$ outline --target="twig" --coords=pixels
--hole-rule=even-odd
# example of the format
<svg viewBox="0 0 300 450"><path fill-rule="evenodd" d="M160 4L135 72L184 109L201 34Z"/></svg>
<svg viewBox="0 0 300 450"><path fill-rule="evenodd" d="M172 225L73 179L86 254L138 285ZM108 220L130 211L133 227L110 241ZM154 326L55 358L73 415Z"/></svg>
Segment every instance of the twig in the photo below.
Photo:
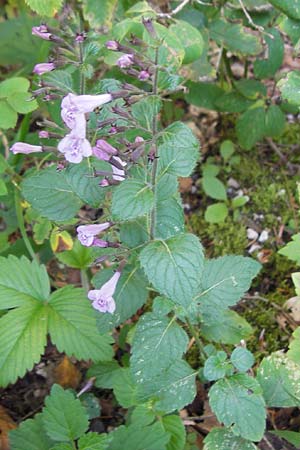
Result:
<svg viewBox="0 0 300 450"><path fill-rule="evenodd" d="M254 23L252 18L251 16L244 5L242 0L238 0L241 7L250 25L261 33L266 35L271 38L269 39L274 39L274 36L269 33L265 31L264 27L261 26Z"/></svg>
<svg viewBox="0 0 300 450"><path fill-rule="evenodd" d="M270 450L275 450L275 449L266 436L265 435L262 439L262 440L267 446Z"/></svg>
<svg viewBox="0 0 300 450"><path fill-rule="evenodd" d="M174 10L169 13L158 13L157 16L159 18L170 18L175 15L183 9L190 1L191 0L183 0Z"/></svg>
<svg viewBox="0 0 300 450"><path fill-rule="evenodd" d="M279 157L282 162L284 162L289 170L294 173L294 170L297 169L297 170L299 169L299 165L295 164L289 162L287 158L281 151L271 138L265 137L267 138L265 138L268 144L271 148Z"/></svg>

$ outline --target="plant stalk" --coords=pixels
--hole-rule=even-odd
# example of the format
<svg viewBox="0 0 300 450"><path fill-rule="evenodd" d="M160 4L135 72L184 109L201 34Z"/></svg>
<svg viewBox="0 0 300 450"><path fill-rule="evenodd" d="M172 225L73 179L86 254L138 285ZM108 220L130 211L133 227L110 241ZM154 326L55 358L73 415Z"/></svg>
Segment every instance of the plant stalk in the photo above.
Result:
<svg viewBox="0 0 300 450"><path fill-rule="evenodd" d="M152 135L153 141L152 139L153 160L151 178L152 189L154 196L154 201L155 203L156 192L156 182L158 162L157 151L157 137L158 119L156 114L153 118L152 129ZM158 66L157 68L158 60L158 48L157 46L155 57L155 69L153 81L153 90L152 88L153 95L157 95L158 89ZM151 212L151 216L150 235L151 239L154 239L155 228L156 216L156 208L155 204Z"/></svg>
<svg viewBox="0 0 300 450"><path fill-rule="evenodd" d="M200 358L203 363L205 362L206 358L204 347L199 337L199 335L195 328L191 322L186 316L185 318L186 322L192 335L194 338L199 351Z"/></svg>
<svg viewBox="0 0 300 450"><path fill-rule="evenodd" d="M21 200L17 191L17 189L15 189L14 199L15 201L15 208L19 229L25 245L33 261L39 262L28 237L27 234L24 221L23 213L21 204Z"/></svg>

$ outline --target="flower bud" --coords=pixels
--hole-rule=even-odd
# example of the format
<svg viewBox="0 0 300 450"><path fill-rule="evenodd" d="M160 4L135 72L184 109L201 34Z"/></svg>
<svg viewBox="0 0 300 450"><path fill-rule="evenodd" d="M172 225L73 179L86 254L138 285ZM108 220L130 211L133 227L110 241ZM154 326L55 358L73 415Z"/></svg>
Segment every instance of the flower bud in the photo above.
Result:
<svg viewBox="0 0 300 450"><path fill-rule="evenodd" d="M116 156L119 154L118 150L109 144L109 143L102 139L98 139L96 143L97 148L101 149L102 150L108 154L112 156L112 155Z"/></svg>
<svg viewBox="0 0 300 450"><path fill-rule="evenodd" d="M83 33L77 33L76 37L75 38L75 42L80 43L84 42L86 38L85 33L81 32Z"/></svg>
<svg viewBox="0 0 300 450"><path fill-rule="evenodd" d="M117 51L118 51L119 47L119 43L117 41L111 40L109 41L107 41L105 45L108 50Z"/></svg>
<svg viewBox="0 0 300 450"><path fill-rule="evenodd" d="M155 39L157 36L156 32L153 25L153 20L150 18L143 18L143 24L148 32L151 36L151 37Z"/></svg>
<svg viewBox="0 0 300 450"><path fill-rule="evenodd" d="M126 68L131 66L134 62L134 60L133 55L129 54L123 54L117 61L117 65L121 68Z"/></svg>
<svg viewBox="0 0 300 450"><path fill-rule="evenodd" d="M41 146L33 145L21 142L16 142L10 149L11 152L12 150L12 153L17 154L21 153L22 154L28 154L37 152L41 152L43 151L43 147Z"/></svg>
<svg viewBox="0 0 300 450"><path fill-rule="evenodd" d="M41 38L42 39L47 40L51 40L52 35L48 30L47 26L45 25L39 25L41 26L33 27L32 30L32 35L34 35Z"/></svg>
<svg viewBox="0 0 300 450"><path fill-rule="evenodd" d="M150 77L149 71L148 73L146 70L143 70L139 73L138 78L139 80L144 81L148 80Z"/></svg>
<svg viewBox="0 0 300 450"><path fill-rule="evenodd" d="M38 135L40 139L46 139L50 137L49 134L49 132L44 130L41 131L40 132L39 130Z"/></svg>
<svg viewBox="0 0 300 450"><path fill-rule="evenodd" d="M34 73L38 75L43 75L43 74L51 71L55 69L55 64L53 63L39 63L41 64L36 64L33 70L33 74Z"/></svg>

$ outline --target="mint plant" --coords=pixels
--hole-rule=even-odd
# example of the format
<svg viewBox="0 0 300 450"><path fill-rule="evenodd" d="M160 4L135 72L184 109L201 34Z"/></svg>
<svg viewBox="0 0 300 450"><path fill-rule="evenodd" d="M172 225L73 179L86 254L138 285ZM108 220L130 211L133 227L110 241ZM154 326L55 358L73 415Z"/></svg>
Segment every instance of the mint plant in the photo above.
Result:
<svg viewBox="0 0 300 450"><path fill-rule="evenodd" d="M254 259L241 256L228 256L207 260L200 240L185 229L183 209L178 188L178 178L190 176L200 158L199 142L187 124L177 121L163 126L161 115L163 104L174 94L184 90L180 68L206 56L203 35L183 17L179 19L160 15L145 2L139 2L128 8L122 3L128 17L115 24L106 38L93 31L86 35L77 16L66 26L64 14L60 25L35 24L32 30L34 38L51 43L53 60L38 62L34 69L36 87L32 93L48 114L34 140L28 143L19 138L11 145L10 166L3 165L8 187L14 197L17 221L30 258L12 256L0 258L0 304L3 314L0 319L0 384L4 387L20 378L40 360L49 337L59 351L78 359L91 361L87 376L98 388L112 389L117 402L129 411L126 422L109 433L98 434L89 431L89 415L79 396L54 385L42 411L10 434L11 450L113 449L181 450L185 445L185 430L178 412L195 399L197 382L212 383L209 392L210 405L220 424L205 439L205 450L237 448L244 450L253 449L265 436L267 407L299 406L299 353L296 346L300 336L297 330L287 353L276 353L265 358L258 368L244 341L252 334L251 326L234 309L262 267ZM238 105L234 112L242 113L237 128L242 145L247 149L255 143L258 136L245 136L242 130L252 117L264 126L283 114L277 105L265 106L265 89L261 81L243 80L231 83L223 78L221 87L189 82L188 99L206 90L222 103L231 96ZM230 73L225 49L246 56L259 54L262 48L259 37L248 32L241 24L231 25L227 13L227 2L201 4L194 9L202 15L203 8L212 8L208 16L210 35L220 45L223 64ZM51 236L52 248L59 244L54 240L75 238L72 248L58 254L58 261L80 271L82 287L68 286L57 288L47 273L42 254L38 253L26 233L25 220L34 222L34 240L43 243ZM260 79L275 73L281 61L274 61L271 36L281 44L281 38L275 29L268 32L272 68L258 58L255 68ZM224 188L211 171L203 186L211 197L225 201ZM27 0L32 9L49 16L61 5L59 1L47 4ZM83 1L83 17L91 17L91 26L100 27L95 15L96 3ZM121 332L131 351L121 359L115 355L112 343L121 346ZM93 74L99 69L98 56L111 68L100 81ZM104 2L105 23L113 20L115 2ZM188 352L190 341L197 352L197 362L191 366ZM83 206L103 211L92 219L82 211ZM23 160L36 164L21 177ZM228 162L233 152L222 146L221 155ZM26 202L27 211L24 216L20 198ZM259 136L271 135L264 127ZM135 314L127 329L124 325Z"/></svg>

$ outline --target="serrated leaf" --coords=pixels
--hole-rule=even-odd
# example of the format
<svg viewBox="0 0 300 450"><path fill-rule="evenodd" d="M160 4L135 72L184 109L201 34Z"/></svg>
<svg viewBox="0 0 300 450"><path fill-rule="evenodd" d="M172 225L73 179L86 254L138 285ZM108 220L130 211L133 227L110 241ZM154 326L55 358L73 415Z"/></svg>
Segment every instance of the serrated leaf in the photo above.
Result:
<svg viewBox="0 0 300 450"><path fill-rule="evenodd" d="M131 221L127 221L121 224L120 229L120 241L124 244L131 248L136 247L146 242L150 239L148 230L147 221L145 217L141 218Z"/></svg>
<svg viewBox="0 0 300 450"><path fill-rule="evenodd" d="M182 64L189 64L199 59L203 51L204 43L202 36L198 29L193 26L189 23L185 21L181 20L176 20L176 22L170 26L170 30L179 38L184 48L185 55Z"/></svg>
<svg viewBox="0 0 300 450"><path fill-rule="evenodd" d="M153 192L150 186L138 180L130 180L130 179L122 182L114 191L112 201L112 215L118 219L123 220L133 219L145 215L152 209L154 200Z"/></svg>
<svg viewBox="0 0 300 450"><path fill-rule="evenodd" d="M228 363L226 360L227 360L227 354L223 351L219 351L214 355L210 356L205 362L203 373L206 379L210 381L214 381L224 377L226 375Z"/></svg>
<svg viewBox="0 0 300 450"><path fill-rule="evenodd" d="M18 115L17 114L15 110L8 104L6 100L0 100L0 129L5 129L14 128L17 122Z"/></svg>
<svg viewBox="0 0 300 450"><path fill-rule="evenodd" d="M243 112L247 109L253 104L253 100L248 99L246 98L238 92L234 91L226 93L220 97L216 99L215 104L217 110L224 112L236 113Z"/></svg>
<svg viewBox="0 0 300 450"><path fill-rule="evenodd" d="M184 232L184 215L182 205L180 200L177 196L173 196L167 200L164 200L157 203L156 208L155 222L154 233L155 238L167 239L168 238Z"/></svg>
<svg viewBox="0 0 300 450"><path fill-rule="evenodd" d="M265 133L265 112L263 107L259 106L259 107L249 109L239 117L236 123L236 130L238 139L241 146L247 150L251 149L260 139L262 139ZM248 125L251 124L251 127Z"/></svg>
<svg viewBox="0 0 300 450"><path fill-rule="evenodd" d="M84 269L88 267L92 262L96 256L95 248L87 247L83 246L78 240L76 240L71 250L61 252L56 254L58 260L70 267L77 269Z"/></svg>
<svg viewBox="0 0 300 450"><path fill-rule="evenodd" d="M39 361L47 342L47 312L45 304L39 301L35 301L8 312L0 318L1 347L0 352L0 386L5 387L7 384L15 382L18 377L22 377L28 370L32 369L33 365Z"/></svg>
<svg viewBox="0 0 300 450"><path fill-rule="evenodd" d="M88 429L88 417L86 413L85 408L81 405L80 400L75 398L73 394L69 391L65 390L57 384L52 387L50 395L45 399L45 408L43 409L42 418L45 429L49 437L55 441L72 441L79 438Z"/></svg>
<svg viewBox="0 0 300 450"><path fill-rule="evenodd" d="M199 82L187 81L188 92L185 96L186 100L191 104L208 109L212 110L217 109L216 105L216 101L226 92L214 83Z"/></svg>
<svg viewBox="0 0 300 450"><path fill-rule="evenodd" d="M131 372L129 368L122 368L115 372L113 379L113 386L114 394L118 402L125 408L129 408L138 404L137 397L137 386L133 379Z"/></svg>
<svg viewBox="0 0 300 450"><path fill-rule="evenodd" d="M138 424L132 424L127 427L121 426L111 433L112 441L109 448L111 450L120 450L121 448L125 449L136 450L166 450L166 445L169 439L169 435L163 428L159 422L154 423L154 424L142 427Z"/></svg>
<svg viewBox="0 0 300 450"><path fill-rule="evenodd" d="M184 425L182 420L179 416L173 415L163 416L162 420L162 425L166 431L170 434L170 439L166 446L166 450L183 450L186 440L186 433Z"/></svg>
<svg viewBox="0 0 300 450"><path fill-rule="evenodd" d="M33 11L42 16L46 16L51 17L55 15L61 7L63 2L63 0L26 0L26 2Z"/></svg>
<svg viewBox="0 0 300 450"><path fill-rule="evenodd" d="M254 73L255 77L260 79L269 78L273 77L278 69L280 68L283 62L284 52L284 45L282 37L277 29L267 29L266 31L273 36L273 40L270 36L265 36L266 44L268 48L268 55L267 59L257 59L254 63Z"/></svg>
<svg viewBox="0 0 300 450"><path fill-rule="evenodd" d="M43 77L43 81L51 86L58 88L61 92L69 93L73 93L74 92L73 87L73 82L72 75L66 71L62 70L56 70L51 72L44 74Z"/></svg>
<svg viewBox="0 0 300 450"><path fill-rule="evenodd" d="M249 376L244 374L239 374L217 381L212 387L209 392L210 405L218 420L224 423L225 426L230 427L235 435L240 436L251 441L260 441L263 436L265 429L265 425L266 413L264 400L261 394L261 390L260 386L256 380Z"/></svg>
<svg viewBox="0 0 300 450"><path fill-rule="evenodd" d="M101 335L96 326L96 314L82 289L76 289L70 285L55 292L51 295L48 307L49 317L49 331L52 341L57 347L60 352L64 352L69 356L73 355L79 359L87 359L108 361L112 358L113 352L111 347L112 339L107 335Z"/></svg>
<svg viewBox="0 0 300 450"><path fill-rule="evenodd" d="M252 366L254 363L254 357L252 353L248 350L242 347L237 347L232 353L230 359L230 360L235 367L241 372L245 372L249 370Z"/></svg>
<svg viewBox="0 0 300 450"><path fill-rule="evenodd" d="M285 0L284 2L281 0L269 0L270 3L288 16L294 19L300 19L300 0Z"/></svg>
<svg viewBox="0 0 300 450"><path fill-rule="evenodd" d="M139 400L144 402L150 399L157 400L156 406L157 410L166 412L166 413L181 409L185 406L193 401L196 392L195 387L195 379L196 373L184 360L177 360L166 369L161 371L158 375L150 379L145 380L145 383L140 382L137 395Z"/></svg>
<svg viewBox="0 0 300 450"><path fill-rule="evenodd" d="M267 136L274 137L278 137L283 133L285 126L286 121L285 116L285 115L281 110L279 106L275 105L271 105L267 110L266 112L265 123L265 135Z"/></svg>
<svg viewBox="0 0 300 450"><path fill-rule="evenodd" d="M245 97L249 99L256 100L260 97L265 97L267 94L267 90L265 85L261 82L257 80L251 79L242 79L240 80L235 82L235 88Z"/></svg>
<svg viewBox="0 0 300 450"><path fill-rule="evenodd" d="M152 313L146 313L139 319L134 336L131 351L131 355L130 364L134 379L137 384L145 382L146 379L150 379L160 374L162 370L167 368L171 363L181 358L187 347L189 339L185 332L175 321L175 317L172 319Z"/></svg>
<svg viewBox="0 0 300 450"><path fill-rule="evenodd" d="M249 55L255 55L261 52L262 47L258 38L252 34L248 33L246 29L239 24L234 24L221 19L218 19L210 23L211 24L209 28L210 32L210 38L214 40L219 44L236 54Z"/></svg>
<svg viewBox="0 0 300 450"><path fill-rule="evenodd" d="M97 318L97 325L100 330L111 330L131 317L137 310L143 306L147 299L148 293L146 289L147 285L147 281L143 273L138 264L126 265L118 282L114 297L116 305L116 309L113 315L107 314L99 314ZM113 275L113 271L111 270L103 270L98 272L93 279L94 286L98 289Z"/></svg>
<svg viewBox="0 0 300 450"><path fill-rule="evenodd" d="M180 122L175 122L165 129L165 130L158 142L158 170L160 174L165 173L186 177L191 173L200 155L199 152L199 143L188 126Z"/></svg>
<svg viewBox="0 0 300 450"><path fill-rule="evenodd" d="M35 262L30 262L27 258L23 256L19 259L11 254L8 258L0 257L0 309L10 309L17 306L34 305L36 301L42 302L48 299L50 292L50 285L48 276L44 265L39 265Z"/></svg>
<svg viewBox="0 0 300 450"><path fill-rule="evenodd" d="M203 442L205 443L204 450L217 450L215 449L222 450L257 450L256 445L240 437L235 436L230 430L223 428L213 428L209 433Z"/></svg>
<svg viewBox="0 0 300 450"><path fill-rule="evenodd" d="M188 306L191 302L198 288L203 268L203 254L202 247L198 239L194 235L188 234L180 234L166 240L155 241L150 243L141 251L140 256L141 264L149 280L158 291L182 306Z"/></svg>
<svg viewBox="0 0 300 450"><path fill-rule="evenodd" d="M300 71L292 71L288 73L287 73L285 77L279 81L277 85L279 88L281 92L283 98L287 100L291 103L300 106Z"/></svg>
<svg viewBox="0 0 300 450"><path fill-rule="evenodd" d="M203 317L203 324L201 324L201 332L208 341L220 342L226 344L236 344L240 343L241 339L247 339L253 332L252 328L248 322L234 311L228 310L219 310L218 312L214 306L208 308L204 306L201 310Z"/></svg>
<svg viewBox="0 0 300 450"><path fill-rule="evenodd" d="M214 308L223 309L235 305L249 288L253 279L259 271L261 266L258 262L251 258L238 256L226 256L205 261L202 282L202 290L196 298L200 304L210 305L214 305Z"/></svg>
<svg viewBox="0 0 300 450"><path fill-rule="evenodd" d="M208 206L205 212L205 220L210 223L219 223L224 222L224 221L228 215L228 209L226 204L224 203L219 202L212 205Z"/></svg>
<svg viewBox="0 0 300 450"><path fill-rule="evenodd" d="M276 352L265 358L262 362L257 373L257 379L263 390L263 394L268 407L300 407L300 365L296 363L281 352Z"/></svg>
<svg viewBox="0 0 300 450"><path fill-rule="evenodd" d="M53 445L53 441L48 437L43 426L42 414L36 414L34 419L30 419L23 421L17 429L10 432L9 436L10 450L48 450L52 449Z"/></svg>
<svg viewBox="0 0 300 450"><path fill-rule="evenodd" d="M82 0L83 9L83 13L85 18L90 24L91 28L98 28L104 26L110 28L112 24L112 22L116 8L118 4L118 0L101 0L101 8L99 8L99 2L96 0Z"/></svg>
<svg viewBox="0 0 300 450"><path fill-rule="evenodd" d="M120 367L116 360L111 361L98 363L91 366L91 367L88 371L88 378L96 377L95 383L96 387L108 389L112 389L114 385L114 378L115 374L118 378Z"/></svg>
<svg viewBox="0 0 300 450"><path fill-rule="evenodd" d="M95 432L89 432L81 437L78 442L79 450L106 450L108 445L110 441L110 437L109 435L104 433L100 434L99 434Z"/></svg>
<svg viewBox="0 0 300 450"><path fill-rule="evenodd" d="M219 200L227 200L227 196L226 189L224 185L220 180L215 177L211 176L206 176L202 179L202 183L204 191L208 196L214 199Z"/></svg>
<svg viewBox="0 0 300 450"><path fill-rule="evenodd" d="M162 106L161 97L151 96L144 98L138 102L133 104L131 110L133 116L136 120L140 126L150 131L152 130L153 123L153 119L159 112Z"/></svg>

